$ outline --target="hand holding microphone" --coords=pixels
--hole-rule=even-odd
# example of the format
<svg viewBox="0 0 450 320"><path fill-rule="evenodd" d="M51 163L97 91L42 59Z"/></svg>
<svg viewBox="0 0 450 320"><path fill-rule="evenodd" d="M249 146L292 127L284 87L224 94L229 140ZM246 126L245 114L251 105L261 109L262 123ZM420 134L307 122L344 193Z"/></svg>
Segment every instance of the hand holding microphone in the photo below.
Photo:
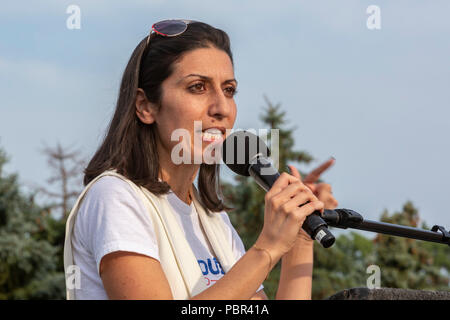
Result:
<svg viewBox="0 0 450 320"><path fill-rule="evenodd" d="M256 242L256 246L267 248L273 257L279 258L289 251L294 245L300 236L309 237L308 235L302 235L302 226L307 217L315 211L323 211L324 205L312 192L307 186L302 183L300 179L287 173L282 173L270 189L265 196L265 202L264 225L261 233Z"/></svg>
<svg viewBox="0 0 450 320"><path fill-rule="evenodd" d="M322 203L315 197L311 190L302 183L300 179L286 173L280 174L272 165L268 158L270 152L265 143L258 136L246 131L238 131L228 136L223 143L222 150L222 157L224 162L233 172L245 176L252 176L261 187L268 192L265 198L265 220L263 230L258 240L276 239L281 251L286 250L286 247L295 243L287 240L292 238L292 228L297 229L296 236L301 226L310 237L317 240L323 247L328 248L334 243L335 239L332 233L328 230L327 225L320 215L324 208ZM318 205L321 209L313 209ZM289 222L293 226L287 226Z"/></svg>
<svg viewBox="0 0 450 320"><path fill-rule="evenodd" d="M332 188L330 184L321 182L317 182L322 174L335 163L335 158L333 157L320 165L308 174L307 174L303 180L301 175L295 167L291 165L288 165L291 174L295 177L301 180L313 193L317 197L319 201L323 202L325 209L334 209L338 206L338 202L332 193ZM313 241L309 235L302 228L300 231L302 241L309 242Z"/></svg>

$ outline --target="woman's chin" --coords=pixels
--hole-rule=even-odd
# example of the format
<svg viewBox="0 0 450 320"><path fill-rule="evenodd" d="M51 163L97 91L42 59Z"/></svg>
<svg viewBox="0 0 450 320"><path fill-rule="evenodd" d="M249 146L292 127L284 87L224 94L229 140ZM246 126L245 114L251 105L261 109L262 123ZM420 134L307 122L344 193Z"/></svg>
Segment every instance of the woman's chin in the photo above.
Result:
<svg viewBox="0 0 450 320"><path fill-rule="evenodd" d="M202 145L202 149L200 152L200 148L194 150L195 158L194 156L195 162L193 162L199 164L199 162L207 164L220 163L221 157L221 149L222 141L216 141L204 141Z"/></svg>

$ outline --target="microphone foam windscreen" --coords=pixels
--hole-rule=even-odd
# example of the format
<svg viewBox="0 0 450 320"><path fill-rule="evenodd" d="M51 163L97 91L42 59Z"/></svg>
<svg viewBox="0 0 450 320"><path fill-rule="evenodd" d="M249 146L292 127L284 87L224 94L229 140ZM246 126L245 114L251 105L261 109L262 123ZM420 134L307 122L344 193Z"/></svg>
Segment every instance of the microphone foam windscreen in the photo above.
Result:
<svg viewBox="0 0 450 320"><path fill-rule="evenodd" d="M248 131L237 131L229 135L222 144L222 160L231 170L237 174L245 176L249 176L248 169L250 165L250 161L253 160L256 155L259 154L265 157L270 157L270 151L264 141L256 135Z"/></svg>

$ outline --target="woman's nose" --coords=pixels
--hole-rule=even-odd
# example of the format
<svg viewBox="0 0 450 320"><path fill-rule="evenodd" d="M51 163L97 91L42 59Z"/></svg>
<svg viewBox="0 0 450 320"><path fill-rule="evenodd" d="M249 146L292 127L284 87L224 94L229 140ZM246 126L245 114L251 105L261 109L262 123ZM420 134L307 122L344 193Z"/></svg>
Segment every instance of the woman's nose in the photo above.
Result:
<svg viewBox="0 0 450 320"><path fill-rule="evenodd" d="M216 118L220 120L229 116L231 112L231 110L233 106L234 100L225 96L225 93L220 89L214 91L214 93L210 103L208 111L209 115Z"/></svg>

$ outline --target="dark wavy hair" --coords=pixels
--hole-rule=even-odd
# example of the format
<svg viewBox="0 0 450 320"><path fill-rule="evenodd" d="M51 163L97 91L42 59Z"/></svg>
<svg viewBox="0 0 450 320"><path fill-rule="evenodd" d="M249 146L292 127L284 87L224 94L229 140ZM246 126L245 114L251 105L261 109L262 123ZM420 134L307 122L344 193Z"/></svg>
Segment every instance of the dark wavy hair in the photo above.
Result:
<svg viewBox="0 0 450 320"><path fill-rule="evenodd" d="M172 74L175 62L181 59L182 55L197 48L203 48L214 47L227 53L234 67L228 34L223 31L201 22L194 22L189 24L187 30L180 35L173 37L165 37L152 32L148 48L146 45L147 37L142 40L134 50L124 71L114 115L108 127L106 135L101 145L84 170L84 186L106 170L115 169L136 184L144 187L153 193L158 195L167 193L171 187L166 182L157 180L160 167L156 144L157 131L154 124L143 124L136 115L135 99L138 88L142 88L148 100L161 108L162 82ZM198 178L198 185L200 200L205 207L214 212L232 209L224 205L219 179L220 165L201 163Z"/></svg>

